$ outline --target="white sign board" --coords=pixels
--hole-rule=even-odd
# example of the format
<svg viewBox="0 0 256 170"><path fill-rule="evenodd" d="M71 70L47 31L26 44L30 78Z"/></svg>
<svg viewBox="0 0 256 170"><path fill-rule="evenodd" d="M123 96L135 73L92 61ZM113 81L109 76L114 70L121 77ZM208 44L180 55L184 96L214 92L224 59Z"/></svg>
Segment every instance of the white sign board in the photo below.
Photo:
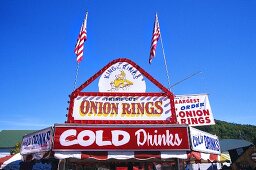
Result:
<svg viewBox="0 0 256 170"><path fill-rule="evenodd" d="M135 68L130 64L126 62L117 62L104 71L101 76L99 80L98 86L99 88L99 92L145 92L146 90L146 84L143 78L143 75Z"/></svg>
<svg viewBox="0 0 256 170"><path fill-rule="evenodd" d="M30 134L23 137L21 145L21 151L20 151L22 155L36 153L48 151L50 151L52 147L53 133L52 128L50 127Z"/></svg>
<svg viewBox="0 0 256 170"><path fill-rule="evenodd" d="M220 144L217 136L215 135L210 134L200 130L196 129L192 127L190 127L190 136L191 146L192 150L207 153L219 154L221 153L220 148Z"/></svg>
<svg viewBox="0 0 256 170"><path fill-rule="evenodd" d="M74 120L164 120L164 121L169 119L172 117L171 106L170 98L166 96L122 96L120 93L120 96L79 96L74 99L74 105L73 114Z"/></svg>
<svg viewBox="0 0 256 170"><path fill-rule="evenodd" d="M208 96L207 94L198 94L194 95L176 95L174 100L176 112L177 120L180 124L187 124L191 126L196 126L211 125L215 124L209 101Z"/></svg>

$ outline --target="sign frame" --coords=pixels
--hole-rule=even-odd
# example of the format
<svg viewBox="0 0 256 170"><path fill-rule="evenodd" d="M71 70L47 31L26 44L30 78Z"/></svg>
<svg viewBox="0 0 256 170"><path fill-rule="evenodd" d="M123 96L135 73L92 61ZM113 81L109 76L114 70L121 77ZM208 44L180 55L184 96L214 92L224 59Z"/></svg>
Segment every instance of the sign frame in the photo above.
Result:
<svg viewBox="0 0 256 170"><path fill-rule="evenodd" d="M23 136L21 143L20 151L21 155L25 155L39 153L46 152L51 150L53 145L53 128L51 127L50 127L40 130L34 132ZM29 151L25 152L27 150L23 149L23 144L27 142L28 147L34 147L31 149L32 148L26 149ZM41 142L46 148L41 149L43 148L39 146L37 144ZM49 136L47 136L49 134L42 135L42 133L47 133L50 132ZM32 144L30 143L36 143L34 144L30 145ZM48 138L49 137L49 139L45 139ZM35 139L36 141L36 142L34 141ZM23 141L26 140L28 141ZM40 135L41 133L41 137Z"/></svg>
<svg viewBox="0 0 256 170"><path fill-rule="evenodd" d="M147 124L145 123L152 124L175 124L177 123L176 112L175 114L174 96L172 92L171 92L165 87L150 75L144 70L136 64L130 60L125 58L121 58L114 60L108 64L95 74L79 87L71 93L70 98L68 112L67 117L67 121L64 123L69 123L90 124L125 124L123 123L132 124ZM140 96L145 96L160 97L162 96L167 97L170 101L170 119L166 120L76 120L73 115L75 98L79 97L83 97L85 96L104 96L108 97L121 96L127 97ZM127 92L123 93L113 92L82 92L82 90L95 80L97 78L102 75L103 72L109 68L109 67L118 62L126 62L132 66L136 69L144 76L147 78L161 90L163 92L157 93L130 93L132 92L127 93Z"/></svg>
<svg viewBox="0 0 256 170"><path fill-rule="evenodd" d="M201 152L205 153L216 154L220 155L221 153L220 142L218 136L214 135L211 134L195 128L190 126L189 129L189 133L191 145L191 149L195 151ZM212 149L214 147L219 147L219 151L216 150L216 151ZM212 142L216 141L215 142L217 141L217 144ZM216 145L218 146L215 146Z"/></svg>
<svg viewBox="0 0 256 170"><path fill-rule="evenodd" d="M180 124L187 124L191 126L198 126L213 125L216 123L215 122L210 104L208 94L185 94L183 95L176 95L174 99L177 122Z"/></svg>

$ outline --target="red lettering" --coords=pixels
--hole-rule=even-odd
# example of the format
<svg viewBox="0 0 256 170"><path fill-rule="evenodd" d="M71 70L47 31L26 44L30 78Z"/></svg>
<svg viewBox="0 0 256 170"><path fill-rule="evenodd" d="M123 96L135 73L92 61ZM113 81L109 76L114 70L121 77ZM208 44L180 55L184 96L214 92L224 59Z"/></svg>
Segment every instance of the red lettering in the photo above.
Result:
<svg viewBox="0 0 256 170"><path fill-rule="evenodd" d="M146 113L150 114L154 114L154 111L153 102L147 102L145 106L146 112Z"/></svg>
<svg viewBox="0 0 256 170"><path fill-rule="evenodd" d="M99 103L98 110L98 114L102 114L103 112L103 103L101 102L97 102Z"/></svg>
<svg viewBox="0 0 256 170"><path fill-rule="evenodd" d="M138 103L137 108L138 114L144 114L144 102L142 103Z"/></svg>
<svg viewBox="0 0 256 170"><path fill-rule="evenodd" d="M156 106L155 114L162 114L163 113L162 102L163 101L158 101L156 102L155 103L155 108Z"/></svg>
<svg viewBox="0 0 256 170"><path fill-rule="evenodd" d="M186 124L186 119L181 119L181 124Z"/></svg>
<svg viewBox="0 0 256 170"><path fill-rule="evenodd" d="M130 105L127 103L122 103L122 114L131 114L131 112L129 108L130 108Z"/></svg>
<svg viewBox="0 0 256 170"><path fill-rule="evenodd" d="M104 105L103 109L105 114L109 114L111 110L111 104L109 102L105 102L107 103L104 103Z"/></svg>
<svg viewBox="0 0 256 170"><path fill-rule="evenodd" d="M204 113L200 110L197 110L196 112L196 116L202 116L203 114Z"/></svg>
<svg viewBox="0 0 256 170"><path fill-rule="evenodd" d="M186 111L186 116L188 117L192 117L193 115L192 116L192 111Z"/></svg>
<svg viewBox="0 0 256 170"><path fill-rule="evenodd" d="M90 101L90 112L93 113L97 113L97 106L98 102L94 102Z"/></svg>
<svg viewBox="0 0 256 170"><path fill-rule="evenodd" d="M198 122L197 118L191 118L191 124L198 124Z"/></svg>
<svg viewBox="0 0 256 170"><path fill-rule="evenodd" d="M211 121L209 117L205 117L206 122L204 123L210 123Z"/></svg>
<svg viewBox="0 0 256 170"><path fill-rule="evenodd" d="M131 113L133 114L136 114L136 103L131 103L131 111L132 109Z"/></svg>
<svg viewBox="0 0 256 170"><path fill-rule="evenodd" d="M200 124L206 123L205 122L205 121L203 117L199 117L201 118L198 118Z"/></svg>
<svg viewBox="0 0 256 170"><path fill-rule="evenodd" d="M181 111L179 113L179 117L183 117L181 118L185 117L185 112Z"/></svg>
<svg viewBox="0 0 256 170"><path fill-rule="evenodd" d="M80 107L80 114L81 116L85 116L85 114L87 114L89 110L90 105L88 101L82 101Z"/></svg>
<svg viewBox="0 0 256 170"><path fill-rule="evenodd" d="M203 110L204 116L209 116L210 114L208 108L207 110Z"/></svg>

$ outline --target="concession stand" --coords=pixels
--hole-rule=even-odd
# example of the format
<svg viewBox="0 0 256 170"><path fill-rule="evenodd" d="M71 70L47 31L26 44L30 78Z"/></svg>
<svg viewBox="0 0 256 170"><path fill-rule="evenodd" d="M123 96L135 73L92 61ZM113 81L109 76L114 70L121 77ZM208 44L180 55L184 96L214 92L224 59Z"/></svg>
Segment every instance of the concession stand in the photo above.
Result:
<svg viewBox="0 0 256 170"><path fill-rule="evenodd" d="M31 134L24 136L21 148L21 154L25 164L30 161L38 160L50 166L51 169L81 169L128 170L143 169L147 170L156 169L184 169L187 161L204 159L211 162L217 161L220 151L218 137L198 131L190 126L214 124L214 120L210 109L206 99L207 95L176 96L139 66L129 59L123 58L119 58L109 63L70 94L70 99L66 122L62 124L54 124L53 126ZM98 81L99 92L89 92L85 91L86 87L95 81ZM159 88L159 92L146 92L146 79Z"/></svg>

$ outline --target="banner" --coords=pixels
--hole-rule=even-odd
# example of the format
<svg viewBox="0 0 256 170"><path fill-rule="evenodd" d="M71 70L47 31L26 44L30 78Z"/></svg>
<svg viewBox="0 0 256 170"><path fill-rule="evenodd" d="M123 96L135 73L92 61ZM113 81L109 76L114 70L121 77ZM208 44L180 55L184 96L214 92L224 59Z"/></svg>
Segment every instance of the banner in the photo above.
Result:
<svg viewBox="0 0 256 170"><path fill-rule="evenodd" d="M144 125L145 126L122 125L94 126L75 126L55 125L54 139L54 143L53 150L58 151L96 151L121 151L123 150L128 151L128 150L132 151L149 150L153 151L168 150L166 151L175 150L190 150L188 132L188 126L172 126L168 125L162 126L153 126L148 127Z"/></svg>
<svg viewBox="0 0 256 170"><path fill-rule="evenodd" d="M88 92L88 96L79 96L74 99L73 116L75 120L120 120L118 121L125 120L164 120L164 121L168 120L173 117L171 110L171 104L169 96L150 96L150 94L145 93L140 95L146 95L144 96L122 96L122 94L115 96L91 96Z"/></svg>
<svg viewBox="0 0 256 170"><path fill-rule="evenodd" d="M199 94L195 95L176 95L174 100L176 112L177 120L180 124L188 124L191 126L196 126L211 125L215 124L209 101L208 96L207 94Z"/></svg>
<svg viewBox="0 0 256 170"><path fill-rule="evenodd" d="M196 129L192 127L190 127L190 132L191 148L192 150L207 153L219 154L221 153L220 148L220 144L217 136L215 135L210 134L200 130Z"/></svg>
<svg viewBox="0 0 256 170"><path fill-rule="evenodd" d="M52 146L53 132L51 127L44 129L30 134L23 137L22 141L21 146L20 152L22 155L35 153L49 151L51 150Z"/></svg>

